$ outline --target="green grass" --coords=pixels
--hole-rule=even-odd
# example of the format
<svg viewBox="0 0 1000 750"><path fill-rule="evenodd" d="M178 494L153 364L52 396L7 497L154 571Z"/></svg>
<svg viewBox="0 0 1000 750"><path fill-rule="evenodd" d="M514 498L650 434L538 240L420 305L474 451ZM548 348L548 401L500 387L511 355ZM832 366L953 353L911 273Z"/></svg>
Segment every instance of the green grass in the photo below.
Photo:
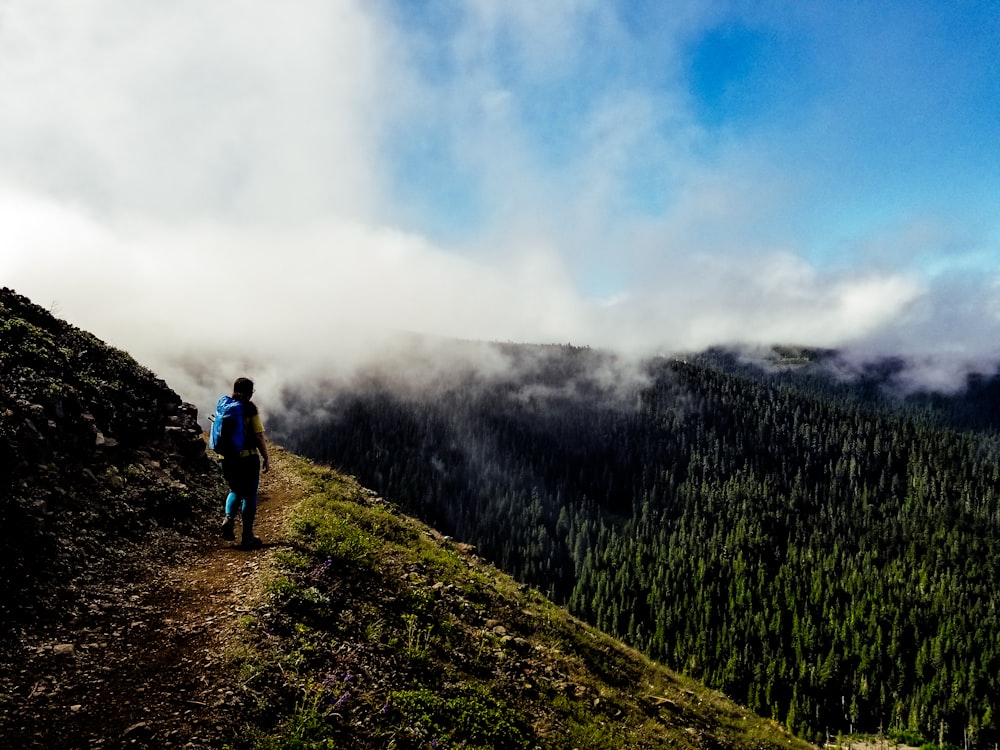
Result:
<svg viewBox="0 0 1000 750"><path fill-rule="evenodd" d="M288 520L291 547L269 557L273 570L252 615L244 619L246 648L233 652L233 662L240 670L250 729L240 747L267 750L294 748L482 748L742 748L807 748L772 722L738 708L720 694L671 673L569 616L566 612L363 490L352 480L288 454L275 452L308 482L305 495Z"/></svg>

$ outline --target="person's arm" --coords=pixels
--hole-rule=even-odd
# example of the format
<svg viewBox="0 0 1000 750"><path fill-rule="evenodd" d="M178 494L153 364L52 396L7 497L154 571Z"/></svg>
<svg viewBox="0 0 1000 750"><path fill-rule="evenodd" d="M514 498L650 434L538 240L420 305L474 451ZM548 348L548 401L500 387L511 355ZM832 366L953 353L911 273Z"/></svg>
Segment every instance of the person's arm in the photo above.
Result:
<svg viewBox="0 0 1000 750"><path fill-rule="evenodd" d="M262 463L264 473L269 472L270 465L269 454L263 432L257 432L254 436L259 451L262 457L263 465Z"/></svg>
<svg viewBox="0 0 1000 750"><path fill-rule="evenodd" d="M254 441L263 461L263 472L269 471L270 464L269 455L266 442L264 436L264 427L259 414L254 406L254 412L249 422L248 426L253 435Z"/></svg>

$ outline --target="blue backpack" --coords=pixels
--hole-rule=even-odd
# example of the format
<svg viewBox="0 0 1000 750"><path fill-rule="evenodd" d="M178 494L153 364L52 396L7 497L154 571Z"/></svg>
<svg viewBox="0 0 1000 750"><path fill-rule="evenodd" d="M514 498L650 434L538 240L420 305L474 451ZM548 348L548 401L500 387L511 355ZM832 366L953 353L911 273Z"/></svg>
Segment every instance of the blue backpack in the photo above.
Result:
<svg viewBox="0 0 1000 750"><path fill-rule="evenodd" d="M244 449L245 435L242 405L240 401L225 394L218 401L215 414L210 418L211 424L209 448L225 458L238 455Z"/></svg>

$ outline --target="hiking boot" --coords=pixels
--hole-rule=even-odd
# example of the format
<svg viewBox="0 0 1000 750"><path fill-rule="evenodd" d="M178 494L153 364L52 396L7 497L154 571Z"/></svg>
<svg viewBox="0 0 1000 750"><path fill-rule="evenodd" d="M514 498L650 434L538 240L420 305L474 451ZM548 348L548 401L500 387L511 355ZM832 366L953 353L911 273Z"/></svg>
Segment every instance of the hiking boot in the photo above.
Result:
<svg viewBox="0 0 1000 750"><path fill-rule="evenodd" d="M221 535L224 540L231 541L235 541L235 533L234 528L235 522L235 518L226 518L226 519L221 526Z"/></svg>
<svg viewBox="0 0 1000 750"><path fill-rule="evenodd" d="M248 537L244 536L241 541L240 548L246 550L262 548L263 542L259 537L253 536Z"/></svg>

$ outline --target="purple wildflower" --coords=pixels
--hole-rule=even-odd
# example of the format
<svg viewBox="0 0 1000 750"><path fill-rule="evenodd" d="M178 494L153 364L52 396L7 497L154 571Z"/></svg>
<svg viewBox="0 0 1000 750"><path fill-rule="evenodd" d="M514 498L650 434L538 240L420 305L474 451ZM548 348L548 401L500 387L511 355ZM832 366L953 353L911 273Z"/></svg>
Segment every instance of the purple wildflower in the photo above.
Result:
<svg viewBox="0 0 1000 750"><path fill-rule="evenodd" d="M332 557L328 557L325 561L320 564L311 572L311 576L315 579L321 578L333 565Z"/></svg>

